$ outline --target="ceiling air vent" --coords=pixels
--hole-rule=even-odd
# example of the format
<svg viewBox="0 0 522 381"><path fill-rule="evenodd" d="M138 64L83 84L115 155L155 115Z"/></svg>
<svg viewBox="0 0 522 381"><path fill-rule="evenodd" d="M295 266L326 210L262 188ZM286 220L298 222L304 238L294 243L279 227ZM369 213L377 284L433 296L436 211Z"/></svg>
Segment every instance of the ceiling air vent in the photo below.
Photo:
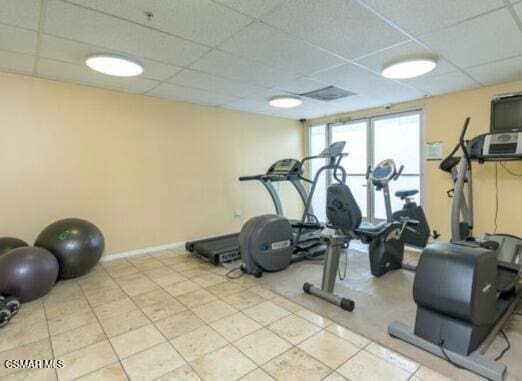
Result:
<svg viewBox="0 0 522 381"><path fill-rule="evenodd" d="M355 93L332 86L328 86L328 87L301 94L301 96L327 102L330 101L346 97L356 95Z"/></svg>

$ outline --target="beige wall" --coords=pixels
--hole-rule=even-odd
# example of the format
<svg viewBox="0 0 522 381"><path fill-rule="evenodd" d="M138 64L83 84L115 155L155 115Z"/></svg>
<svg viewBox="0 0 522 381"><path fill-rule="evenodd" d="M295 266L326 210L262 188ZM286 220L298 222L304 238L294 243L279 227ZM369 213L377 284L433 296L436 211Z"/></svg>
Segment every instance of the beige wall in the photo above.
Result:
<svg viewBox="0 0 522 381"><path fill-rule="evenodd" d="M260 213L271 213L273 208L269 197L260 183L238 183L237 176L264 172L273 161L283 157L301 157L303 153L303 130L301 125L294 121L115 92L8 74L0 73L0 142L0 235L13 235L32 242L44 226L57 219L72 216L88 219L98 225L105 234L108 254L133 250L227 232L237 231L247 218ZM300 209L299 200L288 186L282 186L283 200L290 215L296 216ZM243 211L243 219L233 219L234 208Z"/></svg>
<svg viewBox="0 0 522 381"><path fill-rule="evenodd" d="M449 94L396 105L391 110L373 109L309 121L310 124L349 117L353 119L416 107L423 107L425 118L425 141L443 141L445 153L449 153L456 143L465 117L470 115L471 121L467 136L471 137L489 131L490 102L493 95L522 90L522 81ZM438 169L439 162L425 162L425 207L431 226L443 233L442 239L449 239L451 201L446 195L446 191L452 187L449 175ZM475 235L479 236L486 232L494 232L495 208L495 162L482 165L474 164ZM498 231L522 236L522 225L519 221L522 217L522 178L511 176L498 164L498 186L499 190ZM516 174L522 174L522 162L513 162L505 165Z"/></svg>

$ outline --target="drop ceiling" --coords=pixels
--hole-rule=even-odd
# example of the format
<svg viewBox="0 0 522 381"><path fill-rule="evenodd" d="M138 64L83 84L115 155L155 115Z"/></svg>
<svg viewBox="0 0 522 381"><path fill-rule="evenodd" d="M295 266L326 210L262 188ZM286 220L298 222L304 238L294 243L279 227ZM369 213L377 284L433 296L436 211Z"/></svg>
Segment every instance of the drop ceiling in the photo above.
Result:
<svg viewBox="0 0 522 381"><path fill-rule="evenodd" d="M522 1L515 0L179 0L0 0L0 70L68 82L230 109L295 119L310 118L415 99L514 80L522 80ZM144 75L134 78L112 78L92 71L84 65L85 57L95 53L120 53L141 61L145 68ZM380 71L386 63L416 55L435 55L439 57L438 67L426 76L400 81L381 78ZM332 85L357 94L346 98L325 102L305 98L302 107L286 110L275 109L267 105L267 98L287 93L300 94Z"/></svg>

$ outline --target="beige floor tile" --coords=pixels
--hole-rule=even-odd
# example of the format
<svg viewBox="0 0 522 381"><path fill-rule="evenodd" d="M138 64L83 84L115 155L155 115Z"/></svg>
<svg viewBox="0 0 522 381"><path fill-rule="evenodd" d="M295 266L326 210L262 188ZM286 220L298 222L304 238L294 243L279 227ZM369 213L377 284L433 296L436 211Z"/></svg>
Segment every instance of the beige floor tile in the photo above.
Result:
<svg viewBox="0 0 522 381"><path fill-rule="evenodd" d="M112 337L120 335L127 332L144 326L150 324L150 321L141 310L136 309L134 310L128 311L121 314L114 315L113 317L106 319L100 321L103 328L108 337Z"/></svg>
<svg viewBox="0 0 522 381"><path fill-rule="evenodd" d="M365 349L367 351L375 355L404 370L409 373L415 373L419 367L420 364L408 358L390 350L372 341Z"/></svg>
<svg viewBox="0 0 522 381"><path fill-rule="evenodd" d="M264 302L266 299L256 293L248 290L227 296L223 298L224 301L238 309L243 310L247 308L251 307Z"/></svg>
<svg viewBox="0 0 522 381"><path fill-rule="evenodd" d="M146 292L132 297L132 300L141 308L153 305L173 298L171 295L161 288L157 287L151 291Z"/></svg>
<svg viewBox="0 0 522 381"><path fill-rule="evenodd" d="M270 299L271 302L283 308L292 313L294 313L302 309L302 307L295 303L287 299L280 296L276 296L275 298Z"/></svg>
<svg viewBox="0 0 522 381"><path fill-rule="evenodd" d="M322 331L298 345L299 348L310 355L319 360L334 370L362 349L326 331Z"/></svg>
<svg viewBox="0 0 522 381"><path fill-rule="evenodd" d="M131 380L153 380L184 365L185 363L181 357L172 347L168 342L167 342L134 355L122 361L124 367Z"/></svg>
<svg viewBox="0 0 522 381"><path fill-rule="evenodd" d="M339 374L340 373L333 372L327 377L322 381L351 381L349 380L348 380L344 377Z"/></svg>
<svg viewBox="0 0 522 381"><path fill-rule="evenodd" d="M123 290L126 293L130 296L135 296L158 288L159 287L141 272L139 273L117 279L117 282Z"/></svg>
<svg viewBox="0 0 522 381"><path fill-rule="evenodd" d="M65 367L57 370L59 380L71 380L90 373L114 363L117 362L117 358L109 342L107 340L88 347L83 348L74 352L69 353L59 357L64 361Z"/></svg>
<svg viewBox="0 0 522 381"><path fill-rule="evenodd" d="M156 327L161 331L163 335L169 339L172 339L187 333L203 326L207 324L197 316L191 311L184 311L164 319L155 322Z"/></svg>
<svg viewBox="0 0 522 381"><path fill-rule="evenodd" d="M201 379L193 369L189 365L185 365L157 379L156 381L201 381Z"/></svg>
<svg viewBox="0 0 522 381"><path fill-rule="evenodd" d="M110 288L119 287L115 281L111 278L107 276L108 277L104 277L101 279L90 279L80 284L81 289L85 292L92 292L98 290L102 290L108 288Z"/></svg>
<svg viewBox="0 0 522 381"><path fill-rule="evenodd" d="M212 323L211 322L211 326L219 333L229 341L233 341L245 336L261 328L261 325L256 322L240 312L239 312L223 318Z"/></svg>
<svg viewBox="0 0 522 381"><path fill-rule="evenodd" d="M222 266L214 266L208 270L214 273L222 276L226 276L230 271L230 270Z"/></svg>
<svg viewBox="0 0 522 381"><path fill-rule="evenodd" d="M274 381L274 379L264 371L262 369L258 368L240 379L242 381Z"/></svg>
<svg viewBox="0 0 522 381"><path fill-rule="evenodd" d="M123 299L127 297L125 293L115 284L112 288L97 289L93 291L85 292L85 295L90 305L93 307L117 301Z"/></svg>
<svg viewBox="0 0 522 381"><path fill-rule="evenodd" d="M247 374L256 368L256 365L249 359L232 346L228 345L197 360L191 364L198 374L206 381L221 381L225 380L230 381L236 380Z"/></svg>
<svg viewBox="0 0 522 381"><path fill-rule="evenodd" d="M340 367L336 371L350 380L367 381L382 380L393 381L397 381L408 380L411 374L364 350L363 349Z"/></svg>
<svg viewBox="0 0 522 381"><path fill-rule="evenodd" d="M176 297L179 301L185 305L190 308L194 308L201 305L209 303L217 299L217 297L209 292L203 289L198 289L198 290L183 294Z"/></svg>
<svg viewBox="0 0 522 381"><path fill-rule="evenodd" d="M183 356L186 361L191 362L202 356L228 344L227 341L209 326L204 326L171 340L171 342L176 350Z"/></svg>
<svg viewBox="0 0 522 381"><path fill-rule="evenodd" d="M336 324L332 324L326 328L327 331L361 348L363 348L368 345L371 341L363 336L360 335L340 325Z"/></svg>
<svg viewBox="0 0 522 381"><path fill-rule="evenodd" d="M161 262L171 267L175 270L178 271L183 271L181 270L176 270L178 266L178 265L183 264L188 262L192 262L195 260L187 255L177 255L177 256L165 258L158 258Z"/></svg>
<svg viewBox="0 0 522 381"><path fill-rule="evenodd" d="M225 278L214 273L206 271L205 273L195 277L191 279L193 281L202 287L208 287L219 284L227 280Z"/></svg>
<svg viewBox="0 0 522 381"><path fill-rule="evenodd" d="M135 274L139 272L139 269L130 263L124 266L113 268L107 268L106 271L115 279L116 279L128 276Z"/></svg>
<svg viewBox="0 0 522 381"><path fill-rule="evenodd" d="M134 266L139 270L143 272L154 269L160 268L164 266L164 264L158 260L153 258L152 258L148 260L140 263L133 263Z"/></svg>
<svg viewBox="0 0 522 381"><path fill-rule="evenodd" d="M164 287L164 288L167 292L173 296L177 297L177 296L191 292L201 289L201 287L195 283L189 280L188 280L172 284Z"/></svg>
<svg viewBox="0 0 522 381"><path fill-rule="evenodd" d="M20 359L52 359L52 351L50 341L48 338L34 342L5 351L0 351L0 379L2 379L9 374L17 373L21 371L20 369L9 369L4 366L5 360Z"/></svg>
<svg viewBox="0 0 522 381"><path fill-rule="evenodd" d="M16 315L6 326L1 329L0 334L0 351L4 351L27 344L45 339L49 337L49 333L46 320L44 319L27 319L20 321L18 320Z"/></svg>
<svg viewBox="0 0 522 381"><path fill-rule="evenodd" d="M288 311L268 301L262 303L246 309L242 311L250 317L255 320L259 323L264 326L272 323L290 314Z"/></svg>
<svg viewBox="0 0 522 381"><path fill-rule="evenodd" d="M270 299L275 297L278 296L277 294L266 288L259 286L255 286L251 288L248 289L252 292L253 292L266 299Z"/></svg>
<svg viewBox="0 0 522 381"><path fill-rule="evenodd" d="M292 345L267 329L263 328L253 333L234 342L234 345L259 365L261 365L272 359L286 351L292 347Z"/></svg>
<svg viewBox="0 0 522 381"><path fill-rule="evenodd" d="M451 379L425 366L421 366L410 380L415 381L451 381Z"/></svg>
<svg viewBox="0 0 522 381"><path fill-rule="evenodd" d="M173 270L174 270L183 274L195 269L201 269L199 261L192 260L189 260L185 261L179 261L179 263L177 263L171 266Z"/></svg>
<svg viewBox="0 0 522 381"><path fill-rule="evenodd" d="M221 300L217 300L194 308L193 307L192 311L203 320L208 323L212 322L233 314L238 310L229 305Z"/></svg>
<svg viewBox="0 0 522 381"><path fill-rule="evenodd" d="M234 282L226 281L225 282L219 283L206 288L208 289L207 290L219 297L222 298L232 294L234 294L244 290L244 288L239 285L235 284Z"/></svg>
<svg viewBox="0 0 522 381"><path fill-rule="evenodd" d="M39 369L33 368L35 369L25 369L15 373L1 377L2 381L24 381L28 380L33 381L55 381L59 378L57 378L56 370L48 368Z"/></svg>
<svg viewBox="0 0 522 381"><path fill-rule="evenodd" d="M258 282L255 277L247 276L242 276L236 279L231 279L229 280L243 287L244 288L249 289L255 287L260 287ZM267 299L269 298L268 296Z"/></svg>
<svg viewBox="0 0 522 381"><path fill-rule="evenodd" d="M79 378L78 381L97 381L101 380L106 381L124 381L128 380L128 378L120 363L115 363L84 376Z"/></svg>
<svg viewBox="0 0 522 381"><path fill-rule="evenodd" d="M58 357L62 355L97 343L106 340L107 338L98 322L95 322L57 335L51 337L51 342L53 347L54 355Z"/></svg>
<svg viewBox="0 0 522 381"><path fill-rule="evenodd" d="M118 336L112 337L110 340L119 358L124 359L134 354L162 343L166 341L161 333L152 325L148 325L143 327L133 330Z"/></svg>
<svg viewBox="0 0 522 381"><path fill-rule="evenodd" d="M187 309L185 306L173 298L171 296L170 298L162 302L157 303L149 306L143 307L142 310L147 316L147 317L153 321L156 321L164 319L170 316L183 311Z"/></svg>
<svg viewBox="0 0 522 381"><path fill-rule="evenodd" d="M145 273L151 280L157 284L162 287L169 286L167 285L178 283L186 280L186 278L180 274L171 269L167 267L162 267L157 269L146 271Z"/></svg>
<svg viewBox="0 0 522 381"><path fill-rule="evenodd" d="M36 321L42 319L46 319L45 314L43 301L41 299L28 303L24 303L22 307L16 316L16 321L21 322Z"/></svg>
<svg viewBox="0 0 522 381"><path fill-rule="evenodd" d="M316 325L322 328L325 328L334 323L330 320L324 317L309 310L305 309L300 309L300 310L295 313L295 314Z"/></svg>
<svg viewBox="0 0 522 381"><path fill-rule="evenodd" d="M67 301L62 303L50 305L45 305L46 315L48 319L52 319L69 314L88 311L91 309L86 299L82 297L81 299Z"/></svg>
<svg viewBox="0 0 522 381"><path fill-rule="evenodd" d="M189 279L193 279L200 276L203 276L210 273L211 275L212 273L205 269L201 268L201 266L198 266L198 268L181 272L185 277Z"/></svg>
<svg viewBox="0 0 522 381"><path fill-rule="evenodd" d="M130 311L138 309L135 303L129 298L125 298L117 301L101 305L94 308L94 312L101 321L106 320Z"/></svg>
<svg viewBox="0 0 522 381"><path fill-rule="evenodd" d="M297 348L294 348L277 357L263 366L263 369L273 377L278 380L293 381L315 381L321 380L333 371L332 370Z"/></svg>
<svg viewBox="0 0 522 381"><path fill-rule="evenodd" d="M282 337L291 343L295 345L301 342L320 331L322 329L317 326L312 324L305 320L295 315L291 315L287 317L276 322L272 324L268 327L271 331Z"/></svg>

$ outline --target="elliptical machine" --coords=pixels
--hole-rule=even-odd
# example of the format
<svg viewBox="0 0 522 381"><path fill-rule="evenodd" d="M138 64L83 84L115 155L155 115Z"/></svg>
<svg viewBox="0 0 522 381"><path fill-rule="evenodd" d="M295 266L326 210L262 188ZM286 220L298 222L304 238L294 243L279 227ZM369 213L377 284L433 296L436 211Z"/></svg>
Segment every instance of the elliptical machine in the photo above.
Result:
<svg viewBox="0 0 522 381"><path fill-rule="evenodd" d="M300 221L292 221L283 216L270 214L253 217L244 224L239 236L239 247L242 261L241 270L256 277L261 277L264 271L273 272L283 270L292 263L306 258L308 253L318 245L317 241L313 241L310 246L304 238L308 231L320 231L325 227L314 218L311 221L312 210L311 203L319 178L324 171L332 171L335 178L341 173L340 181L345 181L346 175L345 170L340 165L341 159L347 155L343 153L345 142L337 142L331 144L318 155L304 158L299 164L299 168L294 172L299 179L312 185L305 203L304 210ZM313 179L306 178L303 174L304 163L316 159L326 159L327 163L318 170ZM325 243L319 242L323 248ZM325 253L322 249L320 254Z"/></svg>
<svg viewBox="0 0 522 381"><path fill-rule="evenodd" d="M472 220L472 180L471 163L473 159L479 162L522 159L522 133L492 133L480 135L469 142L464 139L470 121L467 117L460 136L459 143L441 165L444 169L449 168L455 177L455 186L452 209L452 242L429 245L423 252L418 265L413 287L413 296L417 309L414 328L394 320L389 326L388 333L393 336L447 360L458 367L465 368L491 380L503 381L507 366L498 362L505 350L495 359L486 358L484 354L520 301L522 285L522 276L520 260L521 243L516 244L517 237L509 239L510 244L499 245L497 241L471 238ZM468 187L468 204L463 203L465 183ZM454 157L459 147L462 151L463 158ZM465 221L460 221L461 214L465 216ZM460 171L455 168L460 162Z"/></svg>

